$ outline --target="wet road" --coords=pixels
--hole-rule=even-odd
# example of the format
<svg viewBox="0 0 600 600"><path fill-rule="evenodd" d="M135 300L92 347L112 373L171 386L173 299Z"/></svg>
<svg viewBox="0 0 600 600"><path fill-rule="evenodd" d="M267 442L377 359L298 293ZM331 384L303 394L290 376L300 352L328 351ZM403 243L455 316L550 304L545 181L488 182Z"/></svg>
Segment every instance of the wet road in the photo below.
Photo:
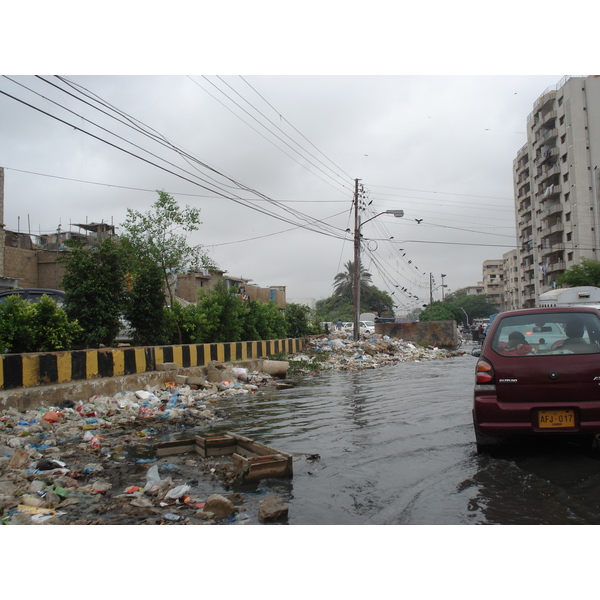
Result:
<svg viewBox="0 0 600 600"><path fill-rule="evenodd" d="M443 360L404 363L374 370L352 372L336 371L300 379L296 388L219 404L222 420L201 432L206 436L231 430L294 455L294 478L289 481L268 480L260 483L256 495L276 494L289 505L289 524L311 525L316 524L596 524L600 522L600 458L585 449L571 446L517 450L495 457L476 455L470 412L475 357L466 356ZM321 458L309 460L316 453Z"/></svg>

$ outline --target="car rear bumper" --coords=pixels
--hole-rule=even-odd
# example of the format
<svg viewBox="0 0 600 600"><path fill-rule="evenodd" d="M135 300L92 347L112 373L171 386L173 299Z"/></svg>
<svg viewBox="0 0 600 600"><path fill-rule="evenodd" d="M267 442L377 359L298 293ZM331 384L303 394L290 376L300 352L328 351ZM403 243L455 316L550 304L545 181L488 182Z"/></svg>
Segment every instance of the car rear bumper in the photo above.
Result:
<svg viewBox="0 0 600 600"><path fill-rule="evenodd" d="M547 434L551 435L564 434L589 434L600 433L600 401L580 402L568 401L550 404L536 403L499 402L494 394L476 394L474 398L473 415L474 422L481 432L490 435ZM540 427L538 417L541 410L572 410L574 415L574 422L573 426L553 428Z"/></svg>

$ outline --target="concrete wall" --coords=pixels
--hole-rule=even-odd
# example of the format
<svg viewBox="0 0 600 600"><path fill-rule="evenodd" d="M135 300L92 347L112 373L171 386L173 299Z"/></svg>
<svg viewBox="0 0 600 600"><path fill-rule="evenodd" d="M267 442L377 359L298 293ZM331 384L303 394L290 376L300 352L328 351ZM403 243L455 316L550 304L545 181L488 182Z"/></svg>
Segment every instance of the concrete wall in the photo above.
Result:
<svg viewBox="0 0 600 600"><path fill-rule="evenodd" d="M8 354L0 356L0 390L42 386L80 380L128 375L156 370L156 365L163 363L176 363L178 367L185 368L207 365L210 361L231 362L271 356L281 353L293 354L303 350L305 341L303 338L276 340L150 347L113 348L44 353Z"/></svg>
<svg viewBox="0 0 600 600"><path fill-rule="evenodd" d="M43 287L38 285L38 273L37 254L35 250L31 250L9 246L4 246L4 253L5 259L4 268L6 277L18 280L19 287Z"/></svg>
<svg viewBox="0 0 600 600"><path fill-rule="evenodd" d="M455 321L434 321L430 322L424 321L422 322L392 323L377 323L375 326L376 333L399 339L409 340L423 346L434 346L440 348L453 349L458 346L458 339L457 326Z"/></svg>

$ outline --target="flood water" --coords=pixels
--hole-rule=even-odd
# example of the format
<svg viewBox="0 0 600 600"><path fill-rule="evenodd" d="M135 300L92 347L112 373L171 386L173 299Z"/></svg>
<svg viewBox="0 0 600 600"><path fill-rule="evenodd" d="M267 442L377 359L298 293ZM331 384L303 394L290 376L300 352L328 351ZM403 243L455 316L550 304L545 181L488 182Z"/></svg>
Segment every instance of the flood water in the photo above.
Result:
<svg viewBox="0 0 600 600"><path fill-rule="evenodd" d="M477 456L471 420L473 374L476 359L468 355L449 359L405 363L373 370L328 372L298 380L298 387L219 403L220 420L201 432L206 436L230 430L293 455L294 479L262 481L254 492L259 495L276 494L289 505L289 525L415 524L596 524L600 522L600 457L585 448L569 445L517 449L497 457Z"/></svg>

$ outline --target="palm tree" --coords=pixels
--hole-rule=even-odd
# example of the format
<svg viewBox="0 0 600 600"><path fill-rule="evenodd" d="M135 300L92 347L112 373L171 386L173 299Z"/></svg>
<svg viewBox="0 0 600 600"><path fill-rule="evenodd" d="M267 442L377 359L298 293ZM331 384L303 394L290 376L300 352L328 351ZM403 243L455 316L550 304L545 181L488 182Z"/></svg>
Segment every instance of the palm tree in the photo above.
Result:
<svg viewBox="0 0 600 600"><path fill-rule="evenodd" d="M334 295L351 299L353 298L354 271L355 270L353 261L348 261L344 266L347 271L338 273L334 279ZM361 297L366 298L369 293L372 282L372 275L369 273L361 266L360 271L360 279Z"/></svg>

